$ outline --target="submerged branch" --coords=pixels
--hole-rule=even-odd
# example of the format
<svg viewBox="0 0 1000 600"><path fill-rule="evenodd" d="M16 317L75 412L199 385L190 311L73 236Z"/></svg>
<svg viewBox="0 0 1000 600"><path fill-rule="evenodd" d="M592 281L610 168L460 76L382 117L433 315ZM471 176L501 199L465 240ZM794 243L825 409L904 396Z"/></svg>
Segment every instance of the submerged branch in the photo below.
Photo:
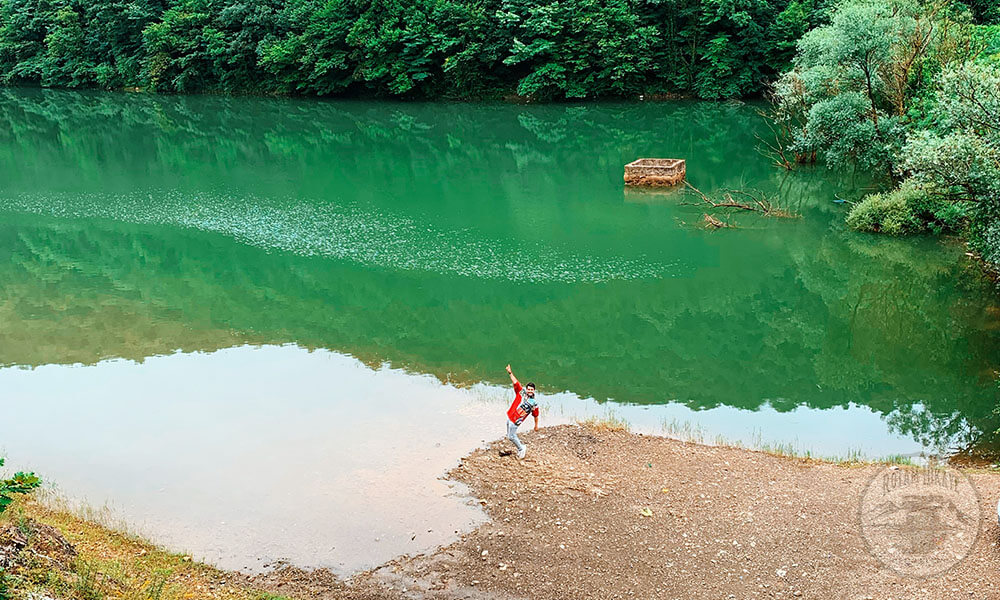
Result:
<svg viewBox="0 0 1000 600"><path fill-rule="evenodd" d="M729 222L720 220L707 213L703 215L703 221L705 228L710 229L730 228L734 228L735 226Z"/></svg>
<svg viewBox="0 0 1000 600"><path fill-rule="evenodd" d="M798 214L774 203L761 192L757 191L735 190L724 190L721 199L713 199L685 180L685 186L700 198L700 202L689 203L685 202L681 204L702 205L708 205L714 210L730 209L756 212L766 216L782 218L798 218Z"/></svg>

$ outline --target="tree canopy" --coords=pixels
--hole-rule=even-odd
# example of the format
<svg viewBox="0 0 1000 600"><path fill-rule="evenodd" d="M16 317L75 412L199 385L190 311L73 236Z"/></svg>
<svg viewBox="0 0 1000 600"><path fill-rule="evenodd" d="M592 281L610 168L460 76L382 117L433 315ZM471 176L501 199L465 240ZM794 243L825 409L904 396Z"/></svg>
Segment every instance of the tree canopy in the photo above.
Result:
<svg viewBox="0 0 1000 600"><path fill-rule="evenodd" d="M143 88L169 92L204 91L447 98L476 98L516 94L544 100L672 94L720 100L756 94L789 63L799 36L825 19L827 0L138 0L0 0L0 80L7 84L36 84L53 87Z"/></svg>

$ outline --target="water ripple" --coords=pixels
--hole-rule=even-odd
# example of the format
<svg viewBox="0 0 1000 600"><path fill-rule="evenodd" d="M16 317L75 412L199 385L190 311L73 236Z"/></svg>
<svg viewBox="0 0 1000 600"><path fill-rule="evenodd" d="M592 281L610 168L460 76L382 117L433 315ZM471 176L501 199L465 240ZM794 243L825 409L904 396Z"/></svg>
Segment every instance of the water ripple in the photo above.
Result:
<svg viewBox="0 0 1000 600"><path fill-rule="evenodd" d="M678 266L648 260L596 256L556 249L540 241L527 242L497 238L485 238L468 229L445 230L407 218L347 205L207 194L191 195L175 191L158 191L122 195L100 194L27 194L0 198L0 209L63 218L101 218L136 224L170 225L226 235L242 243L262 248L352 261L371 266L521 282L558 282L569 283L656 278L672 275Z"/></svg>

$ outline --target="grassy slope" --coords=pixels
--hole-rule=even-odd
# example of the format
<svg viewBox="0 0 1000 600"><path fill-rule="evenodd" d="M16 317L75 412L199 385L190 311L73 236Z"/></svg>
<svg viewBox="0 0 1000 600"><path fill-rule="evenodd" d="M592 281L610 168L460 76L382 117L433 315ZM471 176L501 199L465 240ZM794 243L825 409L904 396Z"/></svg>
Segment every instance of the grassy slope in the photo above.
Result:
<svg viewBox="0 0 1000 600"><path fill-rule="evenodd" d="M209 598L225 600L291 600L270 594L253 586L247 578L194 561L188 556L168 552L136 537L115 531L63 509L52 508L30 498L22 497L0 517L0 527L12 521L31 519L55 527L75 546L78 556L71 570L64 572L51 568L17 568L7 574L12 598L22 598L33 592L47 594L55 598L69 598L81 600L96 600L106 598L120 598L132 600L175 600L195 598Z"/></svg>

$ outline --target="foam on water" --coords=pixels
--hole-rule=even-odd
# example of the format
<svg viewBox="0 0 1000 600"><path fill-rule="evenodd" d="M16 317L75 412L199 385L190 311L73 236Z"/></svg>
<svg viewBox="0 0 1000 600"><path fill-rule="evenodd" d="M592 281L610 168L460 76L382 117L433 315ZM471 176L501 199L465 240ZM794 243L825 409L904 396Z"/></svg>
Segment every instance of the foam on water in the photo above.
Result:
<svg viewBox="0 0 1000 600"><path fill-rule="evenodd" d="M239 242L263 248L347 260L372 266L522 282L594 283L671 276L678 265L645 260L602 257L560 250L540 241L526 242L484 237L469 229L445 230L407 218L347 205L214 194L191 195L171 190L118 195L106 194L26 194L0 198L0 209L61 218L98 218L143 225L169 225L228 235Z"/></svg>

